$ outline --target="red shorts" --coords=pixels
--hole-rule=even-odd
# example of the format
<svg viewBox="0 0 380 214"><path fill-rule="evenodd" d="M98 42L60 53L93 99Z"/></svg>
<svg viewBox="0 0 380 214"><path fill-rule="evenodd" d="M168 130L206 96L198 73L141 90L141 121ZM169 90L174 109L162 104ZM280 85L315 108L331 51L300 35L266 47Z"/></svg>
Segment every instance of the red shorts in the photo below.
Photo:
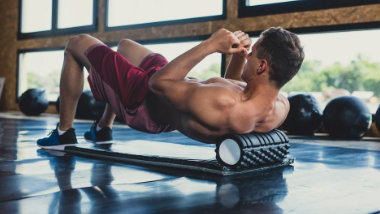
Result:
<svg viewBox="0 0 380 214"><path fill-rule="evenodd" d="M155 72L168 63L166 59L162 55L153 53L147 56L138 67L133 65L124 57L119 53L114 51L104 44L97 44L90 47L85 53L91 64L91 68L89 72L88 81L95 99L107 102L117 116L124 119L129 126L135 129L151 133L156 133L173 130L169 124L159 124L152 120L147 109L145 98L149 92L148 83L150 76Z"/></svg>

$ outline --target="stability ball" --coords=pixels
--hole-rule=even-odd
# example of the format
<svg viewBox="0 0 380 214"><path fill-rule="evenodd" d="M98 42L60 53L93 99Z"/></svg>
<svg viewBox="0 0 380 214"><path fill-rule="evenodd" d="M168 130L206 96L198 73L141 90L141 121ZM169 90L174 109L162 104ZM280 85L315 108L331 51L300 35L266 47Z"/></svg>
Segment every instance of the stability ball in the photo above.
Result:
<svg viewBox="0 0 380 214"><path fill-rule="evenodd" d="M37 116L44 112L47 108L49 103L48 99L47 99L45 91L40 89L29 89L26 91L20 96L19 101L19 107L21 111L22 112L26 115L31 116Z"/></svg>
<svg viewBox="0 0 380 214"><path fill-rule="evenodd" d="M315 97L310 94L297 94L288 97L290 105L290 110L288 115L282 127L290 134L309 135L313 135L316 131L321 125L322 119L322 115L320 109L319 111L319 106L318 102Z"/></svg>
<svg viewBox="0 0 380 214"><path fill-rule="evenodd" d="M365 133L369 130L372 120L372 116L369 110L364 102L358 98L350 96L342 96L331 100L326 106L323 112L323 123L326 130L332 137L342 138L346 138L359 139L363 137Z"/></svg>

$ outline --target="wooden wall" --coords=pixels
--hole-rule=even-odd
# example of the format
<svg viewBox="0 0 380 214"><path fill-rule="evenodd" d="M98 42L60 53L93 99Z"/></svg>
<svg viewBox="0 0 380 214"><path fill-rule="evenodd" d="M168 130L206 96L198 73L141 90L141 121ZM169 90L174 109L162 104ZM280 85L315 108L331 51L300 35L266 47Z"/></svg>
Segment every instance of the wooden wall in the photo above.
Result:
<svg viewBox="0 0 380 214"><path fill-rule="evenodd" d="M98 28L98 32L91 34L105 42L116 42L123 38L128 38L136 40L144 40L209 35L219 28L224 27L232 31L239 30L250 32L260 31L272 26L278 26L295 29L300 28L309 28L330 26L333 28L337 25L374 22L380 22L380 4L332 9L303 12L297 12L284 14L263 16L259 17L238 18L238 0L227 0L227 18L223 20L209 21L194 23L181 24L177 25L173 24L164 26L138 28L110 31L104 31L104 16L105 0L99 0ZM6 82L0 102L0 110L5 111L18 110L16 99L17 75L17 50L40 48L44 48L63 47L71 35L20 40L17 39L18 23L19 1L13 0L5 0L0 2L0 77L6 77ZM48 112L55 112L54 106L49 106Z"/></svg>

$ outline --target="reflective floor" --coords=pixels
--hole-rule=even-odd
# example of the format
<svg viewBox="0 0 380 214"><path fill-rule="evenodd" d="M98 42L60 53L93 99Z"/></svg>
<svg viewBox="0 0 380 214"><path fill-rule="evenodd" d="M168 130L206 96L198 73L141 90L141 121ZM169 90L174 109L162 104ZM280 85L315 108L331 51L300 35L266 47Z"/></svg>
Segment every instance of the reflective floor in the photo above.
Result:
<svg viewBox="0 0 380 214"><path fill-rule="evenodd" d="M304 138L291 136L291 148L290 153L296 160L292 166L242 176L220 177L176 171L169 171L107 161L82 158L59 152L50 152L38 149L35 143L36 139L49 133L56 126L57 118L52 116L36 118L25 118L11 113L0 113L0 213L177 213L335 213L375 213L380 211L380 139L367 139L360 141L332 141L325 137ZM182 137L178 132L156 135L149 135L134 131L122 125L116 125L114 129L114 138L119 141L150 137L154 141L168 141L173 142ZM82 135L90 126L93 121L76 121L75 126L79 141L83 141ZM178 144L202 145L189 139L186 143L181 140Z"/></svg>

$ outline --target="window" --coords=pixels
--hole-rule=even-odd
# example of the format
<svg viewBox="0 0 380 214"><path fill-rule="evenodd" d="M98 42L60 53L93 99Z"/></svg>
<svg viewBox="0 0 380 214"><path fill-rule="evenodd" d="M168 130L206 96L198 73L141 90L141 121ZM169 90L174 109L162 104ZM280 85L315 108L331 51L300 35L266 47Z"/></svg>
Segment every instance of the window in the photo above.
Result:
<svg viewBox="0 0 380 214"><path fill-rule="evenodd" d="M369 4L380 3L380 0L239 0L239 17L246 17L259 16L273 14L301 11L317 10L322 9L343 7L361 5Z"/></svg>
<svg viewBox="0 0 380 214"><path fill-rule="evenodd" d="M319 102L321 109L333 98L338 96L349 95L356 96L365 101L372 114L375 113L380 103L380 60L378 50L380 50L380 43L376 42L380 35L380 29L368 30L341 32L317 33L299 35L305 51L305 59L299 73L281 90L288 94L303 92L311 93Z"/></svg>
<svg viewBox="0 0 380 214"><path fill-rule="evenodd" d="M58 23L57 27L60 29L67 28L92 25L93 23L93 10L94 6L93 4L93 0L58 0Z"/></svg>
<svg viewBox="0 0 380 214"><path fill-rule="evenodd" d="M192 69L187 76L196 78L200 80L205 80L217 76L221 77L222 61L222 54L215 53L208 56ZM200 43L200 41L196 42L179 42L175 43L155 44L146 45L144 46L153 51L161 54L166 57L169 62L178 56Z"/></svg>
<svg viewBox="0 0 380 214"><path fill-rule="evenodd" d="M97 5L97 0L20 0L20 20L19 33L18 35L20 39L27 38L59 35L67 33L73 33L90 32L96 30Z"/></svg>
<svg viewBox="0 0 380 214"><path fill-rule="evenodd" d="M164 24L172 23L219 19L224 18L224 14L225 0L190 0L146 0L142 1L130 0L107 0L106 19L106 26L111 28L121 26L139 26L148 24L149 25L160 23L166 23Z"/></svg>
<svg viewBox="0 0 380 214"><path fill-rule="evenodd" d="M216 76L220 77L222 73L223 64L222 63L222 54L215 53L208 56L204 59L198 64L189 72L187 76L196 78L200 80L205 80ZM147 48L153 52L158 53L162 55L170 62L178 56L196 46L201 41L192 41L190 42L178 42L166 43L146 44L142 44ZM117 47L115 46L111 48L116 51Z"/></svg>
<svg viewBox="0 0 380 214"><path fill-rule="evenodd" d="M51 13L52 7L52 1L50 0L22 0L21 12L22 11L23 11L22 15L21 24L21 32L24 33L28 33L40 31L46 31L51 29L52 11Z"/></svg>
<svg viewBox="0 0 380 214"><path fill-rule="evenodd" d="M54 102L56 101L59 94L59 86L61 70L63 62L64 53L63 48L59 50L39 50L33 51L19 52L18 58L19 64L18 71L18 82L17 95L18 97L24 92L28 89L32 88L36 88L45 90L49 101ZM87 82L85 79L85 89L90 89ZM88 72L84 71L84 75L87 76Z"/></svg>
<svg viewBox="0 0 380 214"><path fill-rule="evenodd" d="M48 50L20 51L18 55L19 66L18 69L18 87L17 96L19 96L28 89L33 88L45 89L49 102L55 102L59 94L59 84L64 52L62 48L57 50ZM220 76L221 74L222 61L221 54L216 53L207 57L193 69L188 75L203 80L216 76ZM181 54L195 46L198 42L179 42L175 43L155 44L144 45L151 50L165 56L170 61ZM85 69L84 73L85 77L84 82L84 90L90 90L87 79L88 73ZM114 47L112 48L115 50L118 48Z"/></svg>

